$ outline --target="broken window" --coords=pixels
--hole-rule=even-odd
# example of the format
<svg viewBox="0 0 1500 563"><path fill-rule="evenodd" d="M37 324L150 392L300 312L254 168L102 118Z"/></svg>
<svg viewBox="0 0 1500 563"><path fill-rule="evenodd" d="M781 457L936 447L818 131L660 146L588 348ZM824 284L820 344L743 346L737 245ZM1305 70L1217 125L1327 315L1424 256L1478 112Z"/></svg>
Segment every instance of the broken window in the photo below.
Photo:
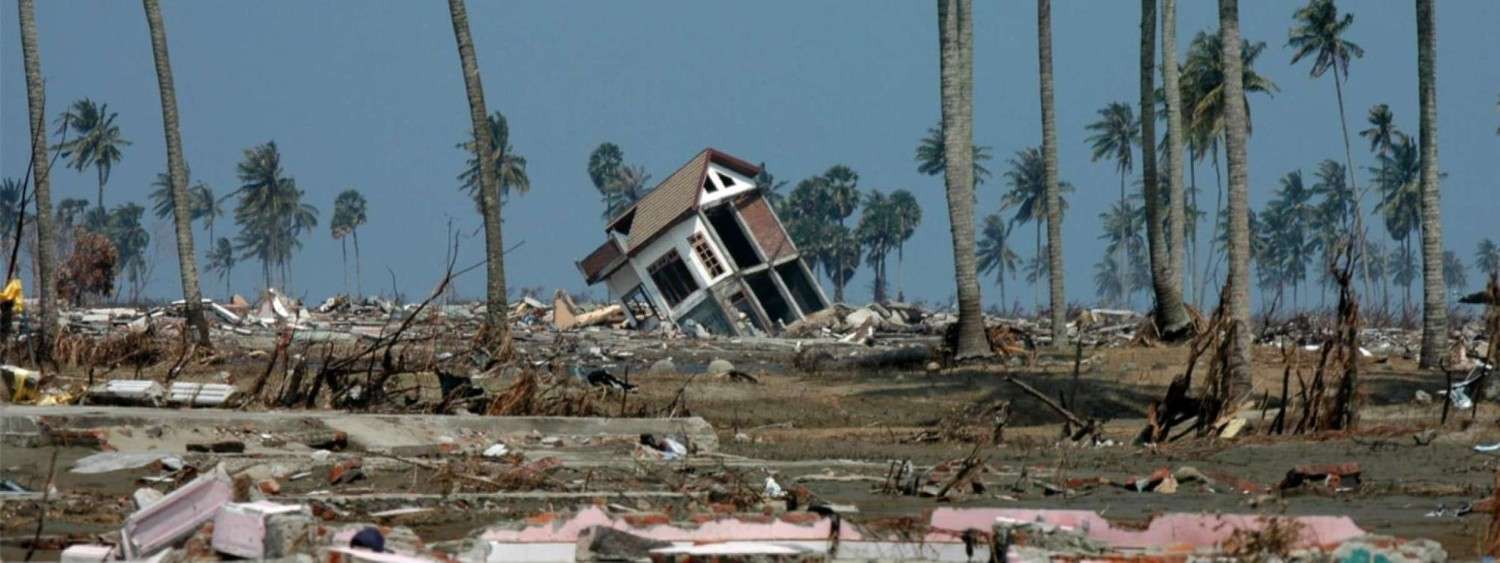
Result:
<svg viewBox="0 0 1500 563"><path fill-rule="evenodd" d="M716 172L715 174L717 175L722 185L725 189L732 189L735 185L735 180L728 176L722 173Z"/></svg>
<svg viewBox="0 0 1500 563"><path fill-rule="evenodd" d="M748 237L734 216L731 206L723 205L709 210L706 214L715 233L738 268L743 269L761 264L762 260Z"/></svg>
<svg viewBox="0 0 1500 563"><path fill-rule="evenodd" d="M712 193L717 192L718 188L713 182L711 177L705 174L703 182L703 189L708 193Z"/></svg>
<svg viewBox="0 0 1500 563"><path fill-rule="evenodd" d="M703 234L694 232L688 239L696 254L707 270L709 279L716 278L725 273L725 269L718 257L712 246Z"/></svg>
<svg viewBox="0 0 1500 563"><path fill-rule="evenodd" d="M656 320L660 317L655 307L647 297L643 285L637 285L621 299L622 303L630 317L635 320L638 328L648 329L655 325Z"/></svg>
<svg viewBox="0 0 1500 563"><path fill-rule="evenodd" d="M671 250L648 267L650 275L669 307L674 307L699 288L698 283L675 249Z"/></svg>
<svg viewBox="0 0 1500 563"><path fill-rule="evenodd" d="M691 321L701 326L711 334L728 335L736 334L723 310L715 299L709 298L703 300L689 311L683 318L683 324Z"/></svg>
<svg viewBox="0 0 1500 563"><path fill-rule="evenodd" d="M824 309L825 305L818 291L806 274L799 259L787 262L776 267L777 273L803 313L808 314Z"/></svg>
<svg viewBox="0 0 1500 563"><path fill-rule="evenodd" d="M777 322L787 324L796 321L795 314L776 286L770 275L770 271L761 271L746 277L745 279L762 308L773 323Z"/></svg>
<svg viewBox="0 0 1500 563"><path fill-rule="evenodd" d="M729 302L732 308L740 314L742 319L747 320L756 329L762 332L767 331L767 328L756 313L753 306L743 291L737 291L729 297Z"/></svg>

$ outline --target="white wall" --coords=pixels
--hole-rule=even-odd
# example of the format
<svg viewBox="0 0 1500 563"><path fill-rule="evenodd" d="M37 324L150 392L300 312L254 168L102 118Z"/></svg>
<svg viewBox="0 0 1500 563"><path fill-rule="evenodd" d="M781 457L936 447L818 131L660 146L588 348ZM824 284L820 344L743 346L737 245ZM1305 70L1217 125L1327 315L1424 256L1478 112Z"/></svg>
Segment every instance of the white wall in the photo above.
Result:
<svg viewBox="0 0 1500 563"><path fill-rule="evenodd" d="M640 250L632 260L643 276L649 276L648 269L651 264L671 250L676 250L692 272L699 286L699 291L685 299L672 309L673 315L686 311L699 302L701 294L710 286L728 277L732 270L733 266L727 255L715 243L698 216L694 214L672 226ZM718 276L710 278L706 266L699 259L688 240L689 236L694 233L702 234L718 256L725 272ZM614 291L613 281L617 274L610 279L612 296ZM622 287L627 292L633 285Z"/></svg>
<svg viewBox="0 0 1500 563"><path fill-rule="evenodd" d="M705 190L700 191L700 205L705 205L711 202L721 200L754 189L754 180L729 169L710 163L708 169L709 181L720 188L713 193L709 193ZM717 174L723 174L735 182L732 186L724 186Z"/></svg>

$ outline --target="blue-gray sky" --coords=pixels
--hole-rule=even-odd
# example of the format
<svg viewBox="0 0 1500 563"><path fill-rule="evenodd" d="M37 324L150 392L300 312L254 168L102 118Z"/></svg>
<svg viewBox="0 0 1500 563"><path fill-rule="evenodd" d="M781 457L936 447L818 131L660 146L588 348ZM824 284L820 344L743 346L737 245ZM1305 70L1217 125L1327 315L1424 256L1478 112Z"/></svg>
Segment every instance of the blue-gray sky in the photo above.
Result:
<svg viewBox="0 0 1500 563"><path fill-rule="evenodd" d="M916 173L914 145L938 117L936 16L931 1L812 2L789 0L737 3L681 2L470 2L470 19L490 109L508 115L514 147L528 159L533 191L506 206L506 238L525 244L506 259L511 285L582 288L573 261L599 243L601 206L583 166L590 151L602 141L614 141L658 180L707 145L768 166L777 177L792 183L841 162L858 170L864 188L910 188L924 205L925 221L907 247L903 281L908 295L943 302L953 293L951 255L941 179ZM448 222L470 231L479 224L471 203L455 186L465 156L453 146L466 134L468 112L447 10L437 2L167 2L163 6L179 99L186 156L195 176L224 193L238 186L233 169L247 147L273 139L281 146L284 167L322 211L322 224L293 262L297 293L319 298L343 288L339 248L326 229L335 193L352 186L368 196L370 224L362 231L365 290L390 290L392 268L403 292L423 294L440 273ZM110 179L105 202L145 201L154 175L165 168L158 95L144 14L136 1L38 2L37 17L50 117L83 96L108 103L131 144ZM1102 252L1097 215L1115 199L1118 183L1112 164L1090 162L1083 128L1108 101L1137 102L1138 3L1058 0L1053 14L1061 177L1077 187L1064 231L1069 299L1093 301L1092 265ZM1479 238L1500 236L1500 136L1496 135L1500 89L1500 2L1461 0L1440 3L1438 73L1444 232L1447 245L1469 262ZM1343 155L1332 81L1308 77L1306 62L1293 68L1285 42L1297 2L1279 0L1242 4L1242 35L1269 45L1257 68L1282 88L1274 97L1253 97L1254 135L1249 146L1251 202L1262 206L1282 174ZM997 175L1014 151L1039 143L1035 7L1031 2L978 2L975 14L975 141L995 147ZM1342 2L1357 17L1349 38L1366 48L1345 90L1351 132L1362 129L1369 106L1388 102L1404 131L1417 131L1416 34L1411 2ZM7 177L22 176L28 156L24 83L14 2L7 1L0 17L0 159ZM176 264L167 227L153 224L153 296L177 292ZM1179 18L1179 49L1198 31L1216 29L1214 2L1182 2ZM93 197L95 176L57 167L52 174L54 197ZM979 213L994 212L1003 184L998 178L981 187ZM245 263L232 279L237 292L258 288L258 266ZM1033 290L1019 279L1007 287L1011 300L1030 306ZM1032 229L1026 226L1012 239L1024 258L1033 252ZM461 293L476 296L482 289L481 269L460 282ZM869 273L863 270L853 281L852 299L868 298ZM1206 197L1213 198L1212 170L1204 165L1197 175ZM1366 143L1356 137L1355 164L1372 165ZM480 241L464 241L465 263L480 257ZM998 300L992 279L985 279L986 303ZM222 284L208 277L208 294L221 295ZM234 229L226 217L217 232Z"/></svg>

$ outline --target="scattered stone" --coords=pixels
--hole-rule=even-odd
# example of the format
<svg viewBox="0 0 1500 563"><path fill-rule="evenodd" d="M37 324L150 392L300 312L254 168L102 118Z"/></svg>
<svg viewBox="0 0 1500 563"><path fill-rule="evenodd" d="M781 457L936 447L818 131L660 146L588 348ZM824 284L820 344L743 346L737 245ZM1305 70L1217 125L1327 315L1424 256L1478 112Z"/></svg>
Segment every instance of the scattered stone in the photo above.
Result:
<svg viewBox="0 0 1500 563"><path fill-rule="evenodd" d="M708 375L721 375L735 370L735 365L727 360L716 358L707 365L706 371Z"/></svg>

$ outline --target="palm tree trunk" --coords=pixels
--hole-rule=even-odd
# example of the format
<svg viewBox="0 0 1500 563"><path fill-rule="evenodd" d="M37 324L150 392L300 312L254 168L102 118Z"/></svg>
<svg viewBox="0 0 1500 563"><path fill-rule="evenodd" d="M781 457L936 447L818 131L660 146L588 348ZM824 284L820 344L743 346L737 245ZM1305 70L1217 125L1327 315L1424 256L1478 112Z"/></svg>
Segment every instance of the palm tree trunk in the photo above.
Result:
<svg viewBox="0 0 1500 563"><path fill-rule="evenodd" d="M940 88L941 110L946 151L945 184L954 254L955 276L959 313L955 358L959 360L988 357L991 352L983 326L981 295L976 272L975 231L973 207L974 189L972 142L972 43L971 0L938 0L940 55Z"/></svg>
<svg viewBox="0 0 1500 563"><path fill-rule="evenodd" d="M343 293L348 296L349 293L349 274L348 263L347 242L341 238L341 261L343 277Z"/></svg>
<svg viewBox="0 0 1500 563"><path fill-rule="evenodd" d="M37 354L41 360L50 359L57 324L56 293L54 274L54 255L56 247L50 189L50 166L45 126L45 90L42 76L33 0L19 0L19 20L26 81L28 112L31 128L31 161L33 174L38 241L36 254L39 313Z"/></svg>
<svg viewBox="0 0 1500 563"><path fill-rule="evenodd" d="M449 0L448 4L465 83L476 155L480 164L480 198L484 224L487 268L486 300L487 348L498 358L509 358L511 348L503 257L504 251L499 192L492 169L491 146L483 89L468 22L464 0Z"/></svg>
<svg viewBox="0 0 1500 563"><path fill-rule="evenodd" d="M1163 0L1162 6L1161 55L1161 65L1167 113L1167 133L1168 149L1167 153L1168 189L1167 239L1169 243L1168 269L1173 275L1173 283L1180 302L1192 271L1184 265L1187 246L1185 235L1185 193L1183 181L1183 170L1184 148L1180 93L1179 72L1176 61L1176 0Z"/></svg>
<svg viewBox="0 0 1500 563"><path fill-rule="evenodd" d="M351 230L355 255L355 277L356 295L363 298L362 283L362 270L360 249L358 237L357 228Z"/></svg>
<svg viewBox="0 0 1500 563"><path fill-rule="evenodd" d="M1129 297L1131 293L1127 279L1127 257L1128 233L1130 221L1126 212L1126 192L1125 188L1126 176L1122 170L1120 177L1120 186L1119 209L1122 215L1126 215L1121 222L1118 242L1116 250L1116 258L1117 264L1116 275L1121 295L1120 299L1128 305Z"/></svg>
<svg viewBox="0 0 1500 563"><path fill-rule="evenodd" d="M897 247L898 260L897 271L897 301L905 302L904 291L904 240Z"/></svg>
<svg viewBox="0 0 1500 563"><path fill-rule="evenodd" d="M1440 217L1440 178L1438 170L1437 106L1436 89L1436 48L1435 3L1431 0L1417 0L1419 100L1420 108L1419 139L1421 155L1421 178L1423 277L1424 312L1420 365L1424 368L1439 367L1447 347L1447 318L1446 287L1443 269L1443 250Z"/></svg>
<svg viewBox="0 0 1500 563"><path fill-rule="evenodd" d="M1219 0L1220 31L1222 44L1221 65L1224 70L1224 89L1229 200L1228 204L1229 258L1229 274L1226 282L1228 302L1226 307L1230 324L1227 338L1229 339L1224 405L1232 405L1249 391L1251 384L1251 342L1249 281L1250 267L1247 131L1248 127L1244 95L1238 9L1238 0Z"/></svg>
<svg viewBox="0 0 1500 563"><path fill-rule="evenodd" d="M173 210L179 269L189 326L196 332L198 344L205 347L211 346L209 327L203 312L201 292L195 254L185 160L183 156L174 81L170 63L166 34L158 0L142 0L148 24L160 94L167 152L167 164ZM103 181L100 182L99 205L102 210Z"/></svg>
<svg viewBox="0 0 1500 563"><path fill-rule="evenodd" d="M1040 91L1042 120L1042 149L1044 164L1044 195L1047 225L1046 229L1049 290L1050 320L1053 347L1060 350L1068 348L1069 338L1066 323L1066 304L1062 255L1061 223L1062 219L1058 175L1057 138L1052 57L1051 0L1038 0L1037 7L1038 26Z"/></svg>
<svg viewBox="0 0 1500 563"><path fill-rule="evenodd" d="M1181 266L1181 213L1174 210L1181 202L1180 165L1169 153L1169 183L1167 200L1161 197L1157 168L1155 122L1156 92L1154 83L1156 34L1156 0L1141 0L1140 105L1141 120L1143 189L1145 201L1147 239L1156 309L1156 322L1164 339L1175 340L1190 333L1191 322L1183 303L1181 282L1174 268ZM1172 239L1168 239L1163 219L1175 217L1176 224ZM1164 86L1167 92L1173 91L1173 86ZM1169 121L1174 110L1168 107ZM1164 215L1163 202L1167 208Z"/></svg>

